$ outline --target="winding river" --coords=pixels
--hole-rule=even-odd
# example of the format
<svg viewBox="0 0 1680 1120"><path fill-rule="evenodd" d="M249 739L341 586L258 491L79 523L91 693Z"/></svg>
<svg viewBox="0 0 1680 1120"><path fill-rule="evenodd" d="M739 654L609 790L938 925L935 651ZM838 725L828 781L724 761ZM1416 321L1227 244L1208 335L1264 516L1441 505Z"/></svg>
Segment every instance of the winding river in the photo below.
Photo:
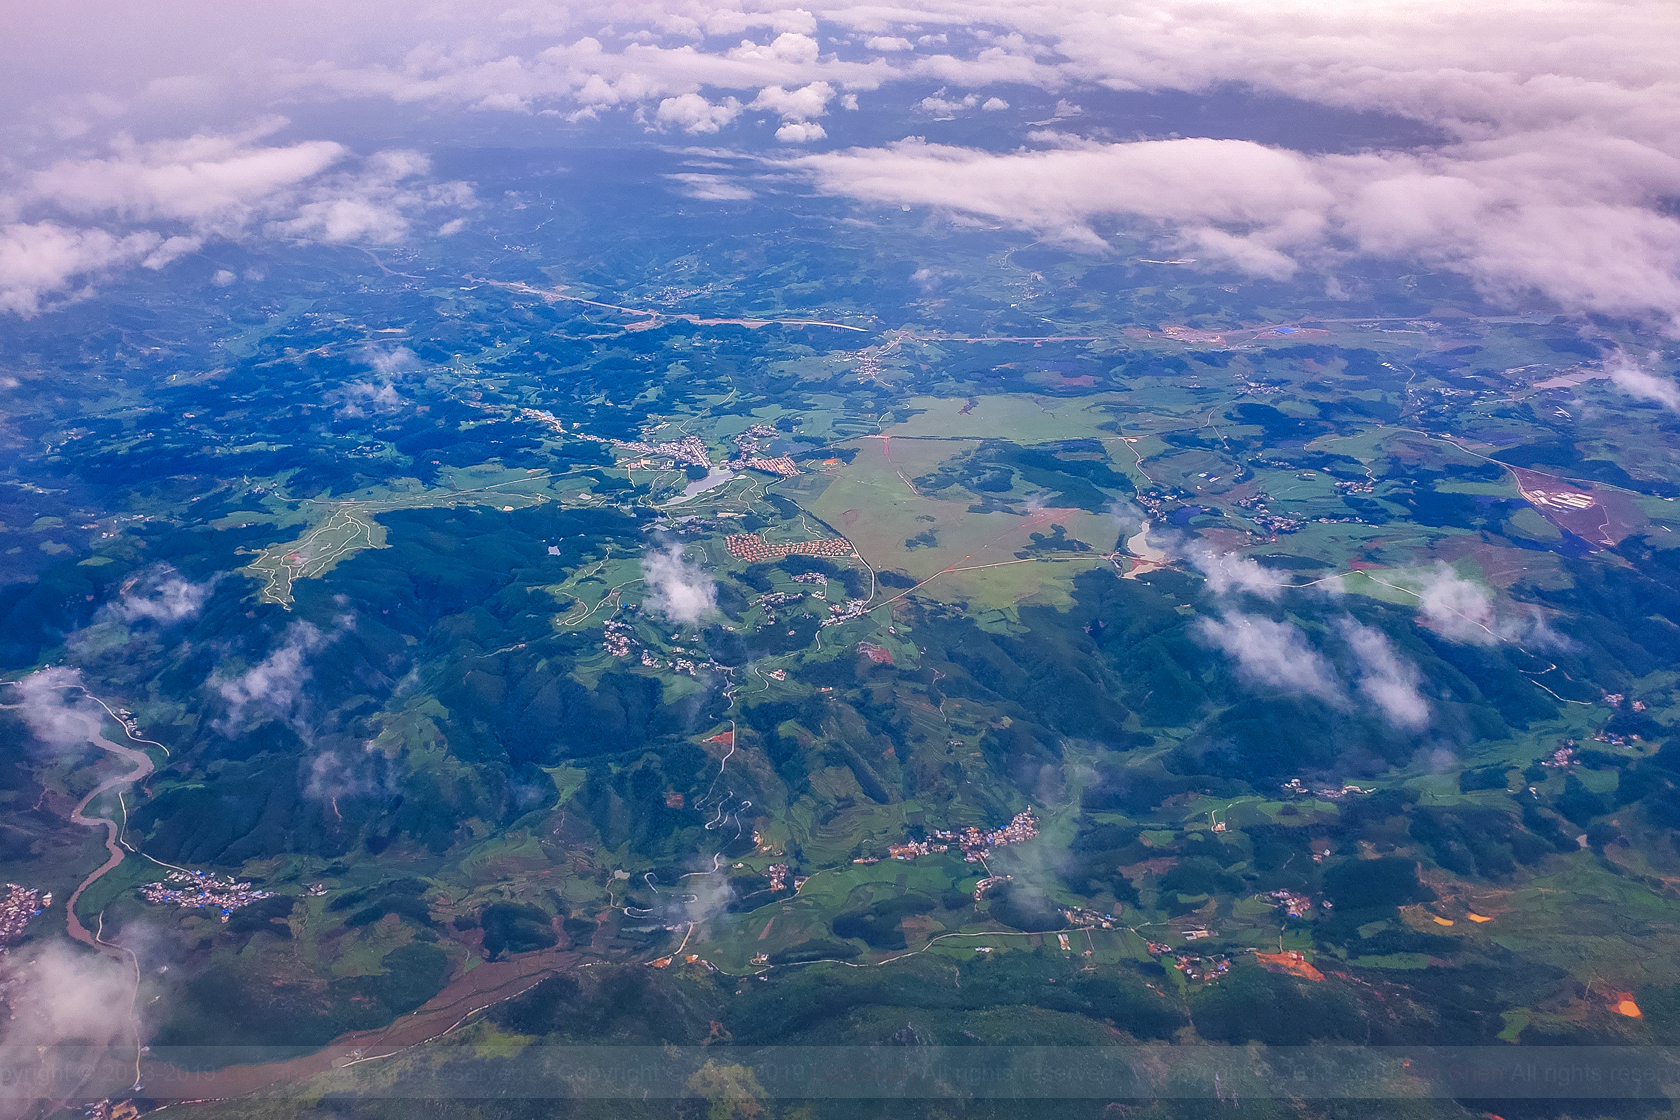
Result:
<svg viewBox="0 0 1680 1120"><path fill-rule="evenodd" d="M150 776L155 769L152 760L146 752L114 743L103 735L102 720L88 713L85 719L86 739L100 748L133 764L133 769L126 774L114 775L103 780L80 801L72 811L70 819L75 824L92 827L105 826L105 845L109 854L105 862L90 873L74 890L66 904L67 930L71 937L101 951L109 951L112 947L100 941L82 925L76 913L76 905L85 890L121 863L126 853L119 843L122 827L111 817L85 815L84 811L92 801L110 790L131 785Z"/></svg>

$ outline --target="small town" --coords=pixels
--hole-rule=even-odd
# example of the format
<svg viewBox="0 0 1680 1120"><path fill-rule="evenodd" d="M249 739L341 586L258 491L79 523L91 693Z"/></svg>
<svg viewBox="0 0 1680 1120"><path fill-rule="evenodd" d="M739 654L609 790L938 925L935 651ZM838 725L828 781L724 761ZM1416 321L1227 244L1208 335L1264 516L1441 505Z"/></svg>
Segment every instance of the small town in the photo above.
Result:
<svg viewBox="0 0 1680 1120"><path fill-rule="evenodd" d="M0 952L4 952L5 947L19 938L30 919L51 905L52 897L50 892L45 893L13 883L6 883L4 896L0 896Z"/></svg>
<svg viewBox="0 0 1680 1120"><path fill-rule="evenodd" d="M212 872L174 870L162 881L143 884L138 891L147 902L157 905L173 905L183 908L197 908L212 907L220 910L222 922L226 922L233 911L260 899L268 897L271 892L253 889L251 883L241 883Z"/></svg>

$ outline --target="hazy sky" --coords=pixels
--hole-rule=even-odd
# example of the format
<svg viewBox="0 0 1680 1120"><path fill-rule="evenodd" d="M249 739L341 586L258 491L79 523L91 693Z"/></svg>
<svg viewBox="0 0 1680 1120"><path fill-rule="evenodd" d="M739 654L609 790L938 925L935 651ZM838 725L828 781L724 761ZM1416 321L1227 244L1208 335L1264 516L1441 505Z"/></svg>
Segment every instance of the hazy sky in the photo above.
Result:
<svg viewBox="0 0 1680 1120"><path fill-rule="evenodd" d="M750 152L830 195L1004 221L1079 250L1101 253L1119 226L1157 231L1196 257L1276 279L1326 271L1350 256L1379 256L1466 275L1497 299L1551 298L1567 311L1640 316L1674 329L1680 307L1680 19L1671 0L1504 3L1008 2L943 1L775 8L702 4L220 3L29 5L0 44L0 80L11 105L0 222L0 309L34 315L113 269L167 266L212 238L270 237L384 244L451 231L470 219L472 187L435 179L421 141L399 151L358 150L339 135L277 138L287 116L345 103L366 114L406 106L439 115L517 114L560 135L581 120L621 129L626 142L652 137ZM1081 102L1108 90L1207 92L1235 87L1341 109L1394 114L1430 124L1445 141L1430 148L1313 154L1237 139L1120 135ZM986 116L1010 130L1009 151L906 142L842 149L828 135L838 114L897 114L912 138L934 117ZM699 197L750 197L750 177L724 175L690 184ZM1060 108L1033 122L1021 117L1023 92Z"/></svg>

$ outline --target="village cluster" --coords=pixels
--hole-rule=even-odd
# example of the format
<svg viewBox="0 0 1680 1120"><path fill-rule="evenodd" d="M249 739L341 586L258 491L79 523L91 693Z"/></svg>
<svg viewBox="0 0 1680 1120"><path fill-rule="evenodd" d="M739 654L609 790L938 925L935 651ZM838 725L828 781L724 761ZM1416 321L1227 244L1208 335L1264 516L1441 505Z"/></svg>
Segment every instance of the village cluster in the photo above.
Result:
<svg viewBox="0 0 1680 1120"><path fill-rule="evenodd" d="M1540 766L1548 768L1567 768L1573 764L1576 747L1576 740L1567 740L1564 745L1555 750L1549 757L1540 760Z"/></svg>
<svg viewBox="0 0 1680 1120"><path fill-rule="evenodd" d="M785 592L771 592L760 596L753 603L761 610L766 623L773 623L778 619L774 608L789 602L798 602L804 597L797 594Z"/></svg>
<svg viewBox="0 0 1680 1120"><path fill-rule="evenodd" d="M840 624L862 616L868 612L868 606L866 600L853 600L843 604L829 604L830 617L822 620L820 625L824 627Z"/></svg>
<svg viewBox="0 0 1680 1120"><path fill-rule="evenodd" d="M226 923L233 911L260 899L269 897L270 893L212 872L174 870L161 882L149 882L139 887L139 894L149 903L160 905L173 905L183 908L219 908L222 922Z"/></svg>
<svg viewBox="0 0 1680 1120"><path fill-rule="evenodd" d="M1222 977L1230 970L1230 957L1224 954L1204 955L1181 953L1174 955L1173 966L1190 982L1213 983Z"/></svg>
<svg viewBox="0 0 1680 1120"><path fill-rule="evenodd" d="M705 442L695 435L686 435L677 440L654 443L620 440L600 440L620 449L647 455L655 455L668 459L678 467L693 466L703 467L709 470L712 465Z"/></svg>
<svg viewBox="0 0 1680 1120"><path fill-rule="evenodd" d="M1336 800L1353 795L1365 795L1375 792L1375 787L1367 789L1351 783L1345 784L1341 787L1325 787L1314 789L1307 786L1298 778L1293 778L1288 782L1284 783L1279 787L1286 791L1297 794L1310 794L1315 797L1331 800Z"/></svg>
<svg viewBox="0 0 1680 1120"><path fill-rule="evenodd" d="M1271 892L1266 896L1275 901L1278 908L1289 917L1309 917L1313 911L1313 901L1307 896L1280 889Z"/></svg>
<svg viewBox="0 0 1680 1120"><path fill-rule="evenodd" d="M914 841L889 846L888 853L892 859L911 860L922 855L949 851L953 844L963 852L965 862L980 863L992 847L1023 842L1038 836L1038 819L1029 809L1015 815L1009 824L999 829L983 831L973 826L959 830L929 830L926 840Z"/></svg>
<svg viewBox="0 0 1680 1120"><path fill-rule="evenodd" d="M1116 920L1112 914L1097 911L1083 907L1066 907L1061 909L1061 913L1069 925L1083 927L1092 927L1106 929L1113 929Z"/></svg>
<svg viewBox="0 0 1680 1120"><path fill-rule="evenodd" d="M752 458L763 449L763 442L777 440L781 434L772 426L756 423L731 438L740 452L738 462Z"/></svg>
<svg viewBox="0 0 1680 1120"><path fill-rule="evenodd" d="M1237 500L1236 505L1247 512L1249 520L1272 535L1286 535L1298 531L1303 523L1300 519L1272 513L1266 504L1272 497L1263 491L1257 491L1250 496Z"/></svg>
<svg viewBox="0 0 1680 1120"><path fill-rule="evenodd" d="M713 470L713 464L705 443L699 436L687 435L668 441L655 441L651 438L660 426L644 431L642 440L607 439L573 432L575 437L603 443L644 457L629 466L645 468L668 465L675 468L698 467ZM794 477L802 472L788 456L762 456L757 454L763 447L763 441L776 439L780 435L774 427L755 423L733 438L739 454L722 465L727 469L736 470L751 468L782 477ZM525 418L546 424L557 431L564 431L564 426L550 414L524 408L521 413ZM656 464L654 457L667 462Z"/></svg>
<svg viewBox="0 0 1680 1120"><path fill-rule="evenodd" d="M610 657L626 658L631 656L633 646L640 646L640 642L633 637L634 631L630 624L615 619L606 621L603 630L603 648ZM694 677L703 669L729 671L726 667L699 654L692 654L684 648L673 646L672 651L675 655L668 665L673 671ZM668 663L647 649L642 647L639 660L643 668L666 668Z"/></svg>

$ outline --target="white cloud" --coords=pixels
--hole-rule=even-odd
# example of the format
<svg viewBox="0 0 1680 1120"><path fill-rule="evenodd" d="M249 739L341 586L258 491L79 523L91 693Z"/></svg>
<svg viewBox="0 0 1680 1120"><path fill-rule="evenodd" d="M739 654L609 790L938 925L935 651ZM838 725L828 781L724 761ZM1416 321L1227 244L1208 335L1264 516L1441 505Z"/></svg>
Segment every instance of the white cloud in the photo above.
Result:
<svg viewBox="0 0 1680 1120"><path fill-rule="evenodd" d="M747 108L766 110L780 114L785 122L797 122L808 121L826 114L826 106L834 96L834 89L826 82L814 82L798 89L787 90L778 85L764 88Z"/></svg>
<svg viewBox="0 0 1680 1120"><path fill-rule="evenodd" d="M211 279L212 284L218 287L224 287L232 285L236 281L237 276L233 271L225 269L219 269L213 275Z"/></svg>
<svg viewBox="0 0 1680 1120"><path fill-rule="evenodd" d="M327 398L339 403L334 415L341 418L361 418L373 413L388 413L400 409L405 402L391 383L354 382L346 385L341 389L329 394Z"/></svg>
<svg viewBox="0 0 1680 1120"><path fill-rule="evenodd" d="M960 278L962 274L957 271L935 266L922 266L914 271L909 278L925 294L938 290L946 279Z"/></svg>
<svg viewBox="0 0 1680 1120"><path fill-rule="evenodd" d="M664 177L681 185L682 193L695 199L717 201L736 201L754 198L753 191L722 176L699 173L676 173Z"/></svg>
<svg viewBox="0 0 1680 1120"><path fill-rule="evenodd" d="M1222 227L1247 248L1266 251L1318 234L1334 196L1314 179L1305 157L1242 141L1200 139L1082 146L1076 149L993 153L911 140L873 149L852 149L797 158L791 165L808 173L819 190L879 203L924 205L981 215L1042 234L1065 245L1105 250L1107 245L1092 224L1096 219L1135 218L1169 223L1192 233Z"/></svg>
<svg viewBox="0 0 1680 1120"><path fill-rule="evenodd" d="M704 30L709 36L735 34L757 27L767 26L778 32L790 31L808 35L817 31L817 20L811 13L802 9L786 9L769 12L748 12L726 8L719 8L708 13L703 20Z"/></svg>
<svg viewBox="0 0 1680 1120"><path fill-rule="evenodd" d="M0 989L6 992L9 1014L0 1043L0 1062L10 1068L55 1074L76 1081L76 1070L64 1067L64 1056L52 1053L57 1044L72 1043L75 1052L97 1054L100 1048L129 1038L131 1020L125 1010L134 1002L131 965L101 953L88 952L66 942L38 936L0 956ZM61 927L63 902L55 900L54 908L33 921L46 924L56 914ZM8 1104L25 1104L26 1095L19 1093ZM7 1115L26 1115L25 1109Z"/></svg>
<svg viewBox="0 0 1680 1120"><path fill-rule="evenodd" d="M1460 576L1445 563L1438 563L1434 571L1424 578L1418 589L1419 609L1425 623L1445 636L1460 641L1489 645L1496 643L1500 638L1491 595L1481 586Z"/></svg>
<svg viewBox="0 0 1680 1120"><path fill-rule="evenodd" d="M186 139L140 143L118 136L108 157L61 161L25 179L24 200L49 204L66 212L83 215L112 215L132 221L170 220L184 222L201 231L228 233L235 232L275 194L309 181L350 154L342 145L328 141L309 141L282 147L257 147L253 143L285 122L266 122L261 128L230 135L200 134Z"/></svg>
<svg viewBox="0 0 1680 1120"><path fill-rule="evenodd" d="M1415 666L1399 657L1386 637L1381 632L1348 619L1342 623L1342 633L1359 662L1361 671L1358 687L1392 722L1401 727L1414 730L1429 724L1430 706L1420 691L1421 675Z"/></svg>
<svg viewBox="0 0 1680 1120"><path fill-rule="evenodd" d="M369 365L383 377L392 377L413 371L421 367L422 362L413 350L406 346L398 346L390 351L370 348L365 354L365 358Z"/></svg>
<svg viewBox="0 0 1680 1120"><path fill-rule="evenodd" d="M429 161L419 152L385 150L353 166L343 145L322 140L267 148L257 142L285 122L270 121L258 128L225 135L202 133L186 139L141 143L119 136L104 157L62 160L23 177L17 189L0 197L0 213L35 214L36 220L0 226L0 311L29 316L91 294L93 283L134 266L156 270L200 249L209 237L242 238L260 220L271 235L335 242L366 241L385 244L406 237L412 214L444 207L460 209L473 205L472 191L465 183L416 183L429 172ZM148 225L119 231L65 225L63 214L119 226ZM232 273L224 269L214 274L213 284L231 284Z"/></svg>
<svg viewBox="0 0 1680 1120"><path fill-rule="evenodd" d="M422 367L423 363L413 351L404 345L391 350L369 348L363 356L378 376L378 380L350 382L326 395L326 400L337 405L334 415L344 418L359 418L374 414L391 413L401 408L406 402L393 383L395 379Z"/></svg>
<svg viewBox="0 0 1680 1120"><path fill-rule="evenodd" d="M784 143L806 143L826 138L826 131L819 122L789 122L779 127L775 134L776 139Z"/></svg>
<svg viewBox="0 0 1680 1120"><path fill-rule="evenodd" d="M981 106L982 111L993 112L1006 110L1011 107L1007 101L998 97L994 96L988 98Z"/></svg>
<svg viewBox="0 0 1680 1120"><path fill-rule="evenodd" d="M52 301L66 302L91 295L91 284L117 270L146 261L163 246L164 238L150 230L117 236L101 229L75 229L48 220L29 224L16 223L0 227L0 310L28 317L55 306Z"/></svg>
<svg viewBox="0 0 1680 1120"><path fill-rule="evenodd" d="M1481 585L1461 577L1447 564L1440 562L1418 587L1419 610L1425 624L1448 638L1475 644L1492 645L1504 638L1517 636L1496 615L1492 595Z"/></svg>
<svg viewBox="0 0 1680 1120"><path fill-rule="evenodd" d="M1086 89L1203 92L1233 86L1339 109L1397 115L1429 124L1445 139L1435 145L1332 156L1207 146L1194 138L1084 162L993 157L892 163L872 156L821 171L824 190L899 205L874 178L893 171L906 179L898 193L941 194L925 204L1001 220L1096 250L1113 223L1140 223L1180 238L1187 253L1274 278L1333 267L1353 254L1464 274L1496 299L1547 297L1569 310L1641 315L1673 323L1680 317L1680 224L1664 201L1680 195L1680 86L1671 75L1680 35L1671 0L1497 0L1471 8L1446 0L1377 7L1290 0L1254 5L1198 0L1152 0L1124 7L1084 0L924 0L912 10L847 3L755 12L678 0L531 6L521 1L394 8L314 8L309 19L234 0L191 25L130 5L85 22L62 16L29 21L0 44L0 81L42 133L86 137L104 122L171 114L196 120L296 99L383 98L396 103L589 117L623 106L646 110L708 89L738 95L825 85L848 96L896 83L947 84L951 102L1003 82L1035 87L1060 101L1055 115L1101 126L1102 113L1077 111ZM315 161L350 158L323 140L262 148L249 133L175 141L172 152L134 143L96 169L86 160L55 164L41 179L81 214L120 204L128 214L175 214L193 236L253 201ZM350 204L316 206L321 236L382 238L398 227ZM68 296L112 262L96 252L96 263L45 283L0 289L10 308ZM877 44L870 58L845 60L821 50L824 37ZM910 180L918 172L958 180L942 192ZM782 130L784 142L815 139L810 128ZM782 126L816 121L810 114L782 117Z"/></svg>
<svg viewBox="0 0 1680 1120"><path fill-rule="evenodd" d="M1426 575L1403 578L1397 582L1419 596L1419 615L1423 623L1443 636L1456 641L1484 645L1508 642L1544 649L1567 646L1567 640L1550 629L1545 620L1536 610L1505 603L1503 610L1496 609L1494 596L1481 585L1460 576L1447 563L1440 562Z"/></svg>
<svg viewBox="0 0 1680 1120"><path fill-rule="evenodd" d="M1304 633L1294 624L1276 622L1263 617L1231 612L1219 619L1198 619L1194 627L1200 636L1236 661L1238 675L1250 684L1294 695L1310 696L1337 707L1346 707L1346 701L1342 684L1333 667L1307 643Z"/></svg>
<svg viewBox="0 0 1680 1120"><path fill-rule="evenodd" d="M53 666L36 671L11 684L15 690L8 706L16 708L35 737L50 746L61 747L83 743L99 726L97 720L105 714L84 694L79 670L63 666ZM67 698L65 693L73 690L73 695Z"/></svg>
<svg viewBox="0 0 1680 1120"><path fill-rule="evenodd" d="M713 104L698 93L687 93L679 96L662 100L655 115L656 122L662 127L677 127L690 134L706 134L715 133L735 119L741 111L741 104L735 97L725 97L719 104Z"/></svg>
<svg viewBox="0 0 1680 1120"><path fill-rule="evenodd" d="M1216 595L1224 596L1236 592L1245 592L1275 601L1288 584L1282 575L1266 568L1254 560L1233 553L1221 554L1204 547L1189 549L1188 558L1204 575L1208 586Z"/></svg>
<svg viewBox="0 0 1680 1120"><path fill-rule="evenodd" d="M334 198L304 204L293 219L271 223L266 229L272 236L293 237L335 243L365 240L377 243L387 243L401 240L408 231L408 221L401 215L366 199L354 198Z"/></svg>
<svg viewBox="0 0 1680 1120"><path fill-rule="evenodd" d="M946 97L946 90L942 88L933 95L922 99L919 105L922 110L939 116L951 116L968 109L972 109L979 105L979 96L971 93L959 99L954 100Z"/></svg>
<svg viewBox="0 0 1680 1120"><path fill-rule="evenodd" d="M883 52L901 52L914 50L913 45L905 38L893 36L872 36L865 40L864 45L868 50Z"/></svg>
<svg viewBox="0 0 1680 1120"><path fill-rule="evenodd" d="M1618 354L1606 365L1611 381L1619 388L1634 398L1652 401L1672 410L1680 411L1680 387L1671 379L1646 368L1625 354Z"/></svg>
<svg viewBox="0 0 1680 1120"><path fill-rule="evenodd" d="M649 593L645 601L647 609L678 623L691 624L716 611L717 591L714 581L704 569L683 559L681 546L671 545L645 557L641 566Z"/></svg>
<svg viewBox="0 0 1680 1120"><path fill-rule="evenodd" d="M337 798L391 793L391 784L383 756L369 742L360 756L348 751L326 750L312 758L304 790L306 796L336 803Z"/></svg>
<svg viewBox="0 0 1680 1120"><path fill-rule="evenodd" d="M269 222L264 228L268 235L340 243L363 241L391 244L407 237L412 214L442 207L467 208L474 204L471 188L460 181L438 184L412 182L430 173L430 160L421 153L403 150L376 152L359 170L327 178L310 186L301 196L292 217Z"/></svg>
<svg viewBox="0 0 1680 1120"><path fill-rule="evenodd" d="M260 661L234 677L217 670L210 680L228 706L227 716L216 726L226 734L234 734L247 723L247 714L253 723L268 718L290 719L299 709L303 700L303 685L313 673L305 658L331 641L334 636L305 621L298 620L289 626L281 646Z"/></svg>
<svg viewBox="0 0 1680 1120"><path fill-rule="evenodd" d="M193 583L184 579L169 565L161 564L124 582L116 599L106 605L101 612L123 622L147 620L166 625L183 621L197 615L213 590L217 580L212 579L202 583Z"/></svg>
<svg viewBox="0 0 1680 1120"><path fill-rule="evenodd" d="M1497 299L1539 293L1573 309L1630 315L1653 314L1680 324L1680 222L1638 202L1659 192L1680 190L1680 159L1603 140L1553 134L1535 153L1499 140L1468 141L1426 154L1307 155L1241 140L1187 139L1077 145L1059 150L998 153L936 145L904 143L807 157L801 164L821 191L887 204L922 204L1003 221L1069 244L1103 250L1102 222L1158 228L1176 236L1185 250L1256 275L1285 280L1302 267L1328 266L1350 254L1398 258L1464 274ZM935 97L922 102L930 111L953 113L967 104ZM1580 160L1597 168L1591 177L1575 169Z"/></svg>

